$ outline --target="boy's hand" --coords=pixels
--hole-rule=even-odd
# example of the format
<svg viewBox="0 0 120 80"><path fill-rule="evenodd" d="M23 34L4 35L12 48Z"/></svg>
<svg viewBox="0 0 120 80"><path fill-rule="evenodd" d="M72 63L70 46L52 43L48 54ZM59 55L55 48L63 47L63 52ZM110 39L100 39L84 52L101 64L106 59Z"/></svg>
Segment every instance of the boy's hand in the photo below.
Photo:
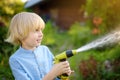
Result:
<svg viewBox="0 0 120 80"><path fill-rule="evenodd" d="M63 61L65 62L61 62L59 63L54 65L52 69L52 71L54 74L54 75L58 76L62 74L67 73L69 75L74 71L71 71L69 64L69 62L67 61Z"/></svg>
<svg viewBox="0 0 120 80"><path fill-rule="evenodd" d="M73 71L71 70L69 64L69 62L67 61L63 61L65 62L61 62L54 65L50 71L43 79L44 80L49 80L47 79L52 80L58 76L59 76L65 73L69 75L75 71Z"/></svg>

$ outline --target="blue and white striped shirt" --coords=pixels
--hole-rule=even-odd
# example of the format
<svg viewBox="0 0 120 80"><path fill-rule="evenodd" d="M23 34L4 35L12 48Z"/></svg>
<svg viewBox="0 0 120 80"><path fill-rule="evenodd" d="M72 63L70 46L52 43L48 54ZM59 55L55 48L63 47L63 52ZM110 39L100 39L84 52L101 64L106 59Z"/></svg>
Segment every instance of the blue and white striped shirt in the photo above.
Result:
<svg viewBox="0 0 120 80"><path fill-rule="evenodd" d="M13 74L15 78L15 80L42 80L43 77L49 72L52 67L53 63L53 57L54 57L52 53L50 51L46 46L38 46L34 51L23 49L25 48L20 47L9 59L9 63ZM55 80L60 80L56 78Z"/></svg>

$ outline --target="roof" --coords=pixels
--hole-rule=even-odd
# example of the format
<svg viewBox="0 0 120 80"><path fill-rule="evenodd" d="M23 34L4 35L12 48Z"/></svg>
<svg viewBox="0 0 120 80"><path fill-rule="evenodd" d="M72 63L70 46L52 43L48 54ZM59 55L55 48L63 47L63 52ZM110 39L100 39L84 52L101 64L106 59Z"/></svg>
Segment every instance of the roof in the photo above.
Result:
<svg viewBox="0 0 120 80"><path fill-rule="evenodd" d="M25 8L28 8L33 6L42 1L44 0L28 0L25 5Z"/></svg>

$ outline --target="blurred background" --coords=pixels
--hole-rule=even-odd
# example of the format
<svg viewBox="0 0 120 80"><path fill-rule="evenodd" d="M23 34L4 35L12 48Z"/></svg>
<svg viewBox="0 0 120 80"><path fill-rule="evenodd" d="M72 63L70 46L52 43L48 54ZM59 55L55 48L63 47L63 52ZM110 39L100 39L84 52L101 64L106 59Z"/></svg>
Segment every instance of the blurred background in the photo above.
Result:
<svg viewBox="0 0 120 80"><path fill-rule="evenodd" d="M41 16L45 22L46 26L44 32L44 37L42 43L43 45L47 45L53 53L55 55L56 55L64 51L69 50L76 49L85 45L96 39L101 37L108 33L117 28L119 28L120 20L120 0L103 0L105 1L99 0L0 0L0 80L14 80L14 78L10 69L9 64L9 57L15 52L18 47L4 41L6 39L7 33L11 19L15 14L21 12L25 11L30 12L34 12ZM120 47L119 42L118 44L110 46L105 46L100 48L92 49L88 51L82 52L77 55L70 58L67 60L70 62L71 70L72 68L75 72L70 76L70 80L120 80Z"/></svg>

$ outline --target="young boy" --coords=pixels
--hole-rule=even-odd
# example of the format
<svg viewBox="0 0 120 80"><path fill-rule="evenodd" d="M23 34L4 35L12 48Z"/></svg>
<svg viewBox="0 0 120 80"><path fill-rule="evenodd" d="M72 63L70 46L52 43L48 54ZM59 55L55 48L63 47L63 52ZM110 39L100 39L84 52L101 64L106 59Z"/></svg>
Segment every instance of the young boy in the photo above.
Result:
<svg viewBox="0 0 120 80"><path fill-rule="evenodd" d="M71 70L68 61L58 63L58 64L53 65L53 58L54 58L52 54L49 49L45 46L41 45L40 44L42 40L43 36L42 30L44 29L45 25L44 21L41 18L41 17L34 13L26 12L23 12L16 14L12 19L9 29L9 36L7 40L5 40L13 44L19 44L20 46L18 50L10 57L9 62L12 72L15 78L15 80L58 80L57 76L62 75L60 74L67 73L69 75L71 74Z"/></svg>

